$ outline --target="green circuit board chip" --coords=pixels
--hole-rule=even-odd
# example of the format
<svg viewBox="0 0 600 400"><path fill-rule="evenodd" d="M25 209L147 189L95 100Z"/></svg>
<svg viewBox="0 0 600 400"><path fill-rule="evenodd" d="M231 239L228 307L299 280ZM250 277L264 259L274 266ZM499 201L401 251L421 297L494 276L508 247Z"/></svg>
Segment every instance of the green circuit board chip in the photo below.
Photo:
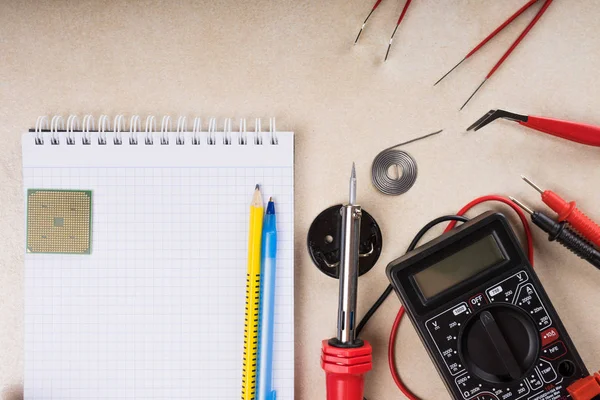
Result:
<svg viewBox="0 0 600 400"><path fill-rule="evenodd" d="M78 254L90 254L91 250L92 202L92 192L84 190L27 189L27 242L26 249L28 253L55 253Z"/></svg>

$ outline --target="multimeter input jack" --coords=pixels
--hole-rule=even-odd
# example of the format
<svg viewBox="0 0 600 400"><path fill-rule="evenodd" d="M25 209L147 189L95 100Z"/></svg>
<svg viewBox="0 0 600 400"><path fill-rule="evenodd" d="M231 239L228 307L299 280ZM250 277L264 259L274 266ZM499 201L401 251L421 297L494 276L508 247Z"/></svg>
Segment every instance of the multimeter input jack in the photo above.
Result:
<svg viewBox="0 0 600 400"><path fill-rule="evenodd" d="M576 372L576 368L573 362L569 360L563 360L558 364L558 368L557 369L559 374L564 377L568 378L572 377L575 373Z"/></svg>

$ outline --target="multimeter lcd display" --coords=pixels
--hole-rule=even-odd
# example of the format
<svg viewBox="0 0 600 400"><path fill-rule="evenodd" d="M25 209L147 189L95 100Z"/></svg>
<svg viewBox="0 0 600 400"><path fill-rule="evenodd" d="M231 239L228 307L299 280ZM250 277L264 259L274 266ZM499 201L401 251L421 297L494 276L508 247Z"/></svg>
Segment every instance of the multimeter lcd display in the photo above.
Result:
<svg viewBox="0 0 600 400"><path fill-rule="evenodd" d="M415 281L423 296L427 299L431 298L451 287L464 281L482 271L506 259L496 240L493 235L489 235L481 239L421 271L413 275Z"/></svg>

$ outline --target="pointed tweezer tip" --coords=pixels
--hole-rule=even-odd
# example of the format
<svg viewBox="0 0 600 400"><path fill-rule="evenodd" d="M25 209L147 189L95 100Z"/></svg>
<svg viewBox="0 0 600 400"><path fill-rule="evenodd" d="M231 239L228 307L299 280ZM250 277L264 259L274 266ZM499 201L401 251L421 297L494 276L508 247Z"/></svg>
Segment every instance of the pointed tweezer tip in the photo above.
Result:
<svg viewBox="0 0 600 400"><path fill-rule="evenodd" d="M356 45L361 35L364 28L364 25L363 28L361 28L354 42L354 45Z"/></svg>
<svg viewBox="0 0 600 400"><path fill-rule="evenodd" d="M461 64L465 61L466 57L460 61L453 67L447 72L436 82L435 82L433 86L435 86L439 83L445 78L452 72Z"/></svg>
<svg viewBox="0 0 600 400"><path fill-rule="evenodd" d="M461 111L469 102L475 95L477 93L487 80L487 78L486 77L470 96L466 101L460 108L459 111Z"/></svg>
<svg viewBox="0 0 600 400"><path fill-rule="evenodd" d="M467 131L473 130L476 131L480 129L496 119L497 118L496 114L498 110L493 109L489 111L467 128Z"/></svg>
<svg viewBox="0 0 600 400"><path fill-rule="evenodd" d="M388 46L385 57L384 58L384 62L386 62L388 58L390 52L391 46L391 41L390 44Z"/></svg>
<svg viewBox="0 0 600 400"><path fill-rule="evenodd" d="M477 122L474 123L466 129L467 132L472 130L476 131L480 128L478 127L477 126Z"/></svg>
<svg viewBox="0 0 600 400"><path fill-rule="evenodd" d="M449 75L451 71L448 72L435 82L433 86L435 87L436 85L442 81L445 77Z"/></svg>

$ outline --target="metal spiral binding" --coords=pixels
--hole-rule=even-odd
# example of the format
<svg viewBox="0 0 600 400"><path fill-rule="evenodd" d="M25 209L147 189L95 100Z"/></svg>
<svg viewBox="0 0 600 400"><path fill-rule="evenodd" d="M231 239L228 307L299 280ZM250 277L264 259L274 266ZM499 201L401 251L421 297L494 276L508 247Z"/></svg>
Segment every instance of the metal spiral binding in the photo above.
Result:
<svg viewBox="0 0 600 400"><path fill-rule="evenodd" d="M66 127L66 141L67 145L74 145L75 141L74 130L76 131L80 131L79 120L77 116L75 115L70 115L67 120Z"/></svg>
<svg viewBox="0 0 600 400"><path fill-rule="evenodd" d="M232 137L231 139L232 133L232 122L231 118L226 118L224 122L223 133L223 142L222 140L223 145L231 145L232 143Z"/></svg>
<svg viewBox="0 0 600 400"><path fill-rule="evenodd" d="M122 141L121 130L125 129L124 120L124 116L122 115L116 115L114 119L113 127L115 136L114 135L113 143L116 145L122 145Z"/></svg>
<svg viewBox="0 0 600 400"><path fill-rule="evenodd" d="M247 143L247 130L246 119L244 118L240 118L239 130L238 143L240 145L246 145Z"/></svg>
<svg viewBox="0 0 600 400"><path fill-rule="evenodd" d="M172 132L172 128L171 117L167 115L166 115L162 117L161 127L160 144L163 145L169 145L169 141L168 132Z"/></svg>
<svg viewBox="0 0 600 400"><path fill-rule="evenodd" d="M91 131L95 130L95 121L92 115L89 114L84 116L83 120L82 133L82 144L85 145L90 145L91 143L91 138L90 131Z"/></svg>
<svg viewBox="0 0 600 400"><path fill-rule="evenodd" d="M137 145L138 143L138 134L141 130L141 124L140 117L137 115L133 115L130 119L130 129L129 144L132 145Z"/></svg>
<svg viewBox="0 0 600 400"><path fill-rule="evenodd" d="M156 119L153 115L149 115L146 119L145 126L145 144L148 145L153 145L154 143L153 136L152 138L151 132L156 132Z"/></svg>
<svg viewBox="0 0 600 400"><path fill-rule="evenodd" d="M43 145L44 141L42 133L43 130L48 130L48 117L44 116L41 116L37 118L37 119L35 127L35 144L38 145Z"/></svg>
<svg viewBox="0 0 600 400"><path fill-rule="evenodd" d="M278 143L278 139L276 133L276 125L275 118L273 117L271 117L269 123L270 129L269 127L270 135L270 144L273 145L277 145Z"/></svg>
<svg viewBox="0 0 600 400"><path fill-rule="evenodd" d="M215 145L216 143L216 137L215 133L216 127L216 118L212 117L209 121L208 133L207 140L207 144L210 145Z"/></svg>
<svg viewBox="0 0 600 400"><path fill-rule="evenodd" d="M255 131L254 144L257 145L262 145L263 143L262 133L261 120L260 118L256 118L255 121Z"/></svg>
<svg viewBox="0 0 600 400"><path fill-rule="evenodd" d="M86 114L81 121L77 115L69 115L65 122L61 115L47 116L38 116L34 130L34 144L39 145L45 145L45 136L52 146L61 144L74 145L78 144L87 145L97 144L103 146L109 144L120 146L124 144L133 145L155 145L155 134L157 134L161 145L169 145L172 135L176 145L223 145L227 146L236 145L245 146L249 144L260 145L266 144L277 145L278 141L275 118L270 118L268 132L263 132L261 118L255 118L254 130L253 134L248 132L247 122L245 118L239 118L239 127L234 132L233 119L229 118L224 118L222 130L218 126L218 119L213 117L208 120L208 125L204 131L201 118L197 117L193 119L192 129L188 131L187 116L179 116L174 131L171 117L167 115L162 117L160 130L157 130L157 121L155 116L149 114L145 119L143 131L141 116L132 114L128 119L122 114L117 115L111 120L108 115L100 115L97 120L90 114ZM252 136L252 143L249 142L248 134ZM143 134L143 140L139 140Z"/></svg>
<svg viewBox="0 0 600 400"><path fill-rule="evenodd" d="M201 142L200 134L202 127L202 125L201 118L197 117L194 120L192 131L192 144L195 145L199 145Z"/></svg>
<svg viewBox="0 0 600 400"><path fill-rule="evenodd" d="M176 144L181 145L185 144L185 137L184 132L188 131L187 130L187 126L186 117L181 115L178 119L177 124Z"/></svg>
<svg viewBox="0 0 600 400"><path fill-rule="evenodd" d="M99 118L98 122L99 128L98 126L99 131L98 144L101 145L106 145L107 143L107 139L106 132L110 130L110 121L107 115L101 115Z"/></svg>
<svg viewBox="0 0 600 400"><path fill-rule="evenodd" d="M63 116L56 115L52 117L50 125L50 133L51 135L50 140L52 145L56 145L60 144L58 132L60 130L64 130L64 121L62 117Z"/></svg>

